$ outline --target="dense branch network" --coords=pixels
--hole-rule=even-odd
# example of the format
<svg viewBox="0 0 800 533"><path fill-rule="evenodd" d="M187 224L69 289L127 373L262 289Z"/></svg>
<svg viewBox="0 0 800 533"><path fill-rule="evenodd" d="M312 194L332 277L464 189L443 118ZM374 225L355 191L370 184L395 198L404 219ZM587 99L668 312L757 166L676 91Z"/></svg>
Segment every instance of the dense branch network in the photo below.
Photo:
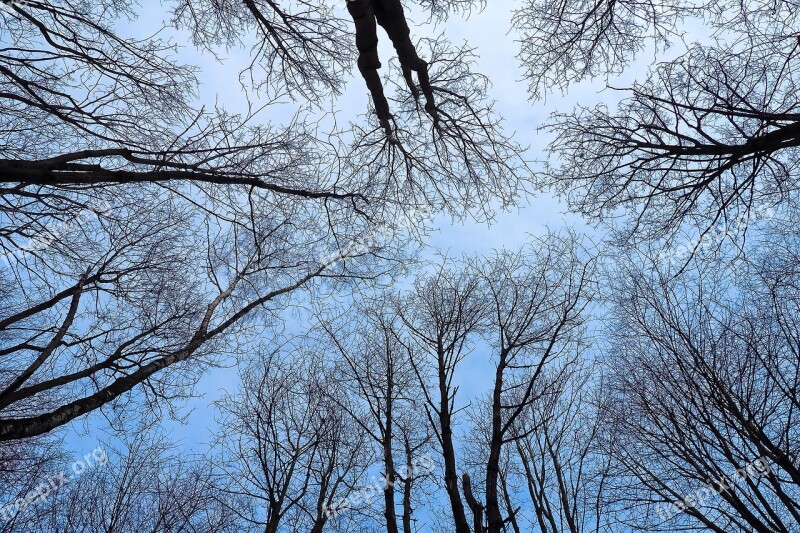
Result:
<svg viewBox="0 0 800 533"><path fill-rule="evenodd" d="M418 213L446 209L462 217L466 208L489 214L491 197L508 206L517 197L521 149L504 132L487 102L484 79L469 71L469 50L453 50L441 40L428 42L432 59L443 66L428 78L427 65L416 54L400 4L356 2L350 8L373 28L371 40L357 24L360 43L370 43L379 22L394 40L407 80L416 71L432 112L434 79L442 95L437 116L447 127L434 143L420 142L421 124L402 102L397 108L398 134L415 138L401 146L358 124L321 132L318 101L336 97L346 81L352 54L352 27L328 1L276 2L266 0L172 2L162 6L169 26L148 37L127 36L140 9L113 1L81 4L60 1L9 3L0 11L0 440L13 440L52 430L99 408L113 411L120 397L143 399L150 406L185 395L207 364L234 353L254 322L264 331L279 325L281 310L323 280L338 288L344 280L377 279L401 265L409 253L403 247L426 230ZM241 73L243 99L262 98L261 107L251 102L240 115L216 103L212 111L196 95L201 83L196 66L183 64L174 40L180 31L192 35L193 45L212 54L234 47L246 54L249 45L252 62ZM300 104L297 114L278 124L268 113L288 95ZM429 3L431 11L448 10L462 2Z"/></svg>
<svg viewBox="0 0 800 533"><path fill-rule="evenodd" d="M797 200L796 166L800 139L797 97L800 18L795 0L777 2L712 0L705 2L657 1L640 2L589 0L577 2L532 0L516 12L514 24L522 33L521 58L534 98L595 77L609 78L624 71L644 49L656 53L647 75L619 91L607 90L611 103L594 106L579 105L573 112L556 111L548 125L555 138L549 148L556 161L541 172L539 184L565 196L573 208L592 219L619 220L626 240L673 238L679 231L697 227L702 234L738 218L748 219L754 210L790 205ZM697 42L686 42L684 36L699 25L710 38ZM661 61L660 54L670 45L686 52Z"/></svg>

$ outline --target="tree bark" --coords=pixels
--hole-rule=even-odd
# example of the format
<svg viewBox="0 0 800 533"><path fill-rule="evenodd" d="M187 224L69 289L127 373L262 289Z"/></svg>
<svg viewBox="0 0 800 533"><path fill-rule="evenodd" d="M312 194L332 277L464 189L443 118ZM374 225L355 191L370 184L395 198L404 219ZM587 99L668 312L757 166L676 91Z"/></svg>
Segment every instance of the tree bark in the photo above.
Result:
<svg viewBox="0 0 800 533"><path fill-rule="evenodd" d="M413 463L412 451L408 436L405 439L405 451L407 470L404 481L403 502L403 514L402 518L403 524L403 533L412 533L411 520L413 511L411 503L411 495L413 480L413 474L411 470Z"/></svg>
<svg viewBox="0 0 800 533"><path fill-rule="evenodd" d="M488 533L500 533L503 528L503 519L500 511L498 486L499 478L499 465L503 438L501 409L502 411L501 396L503 384L503 374L506 364L506 354L504 350L500 355L500 359L497 366L492 400L492 422L490 446L486 469L486 509L488 528Z"/></svg>
<svg viewBox="0 0 800 533"><path fill-rule="evenodd" d="M469 475L465 472L462 477L462 484L466 500L473 514L473 527L474 533L484 533L483 522L483 507L477 499L473 496L471 481Z"/></svg>
<svg viewBox="0 0 800 533"><path fill-rule="evenodd" d="M438 377L440 397L439 418L441 429L441 440L445 474L444 475L445 486L452 509L456 533L471 533L466 516L464 506L461 499L458 486L458 479L453 440L451 420L449 391L444 364L445 353L441 344L437 347L438 355L439 373Z"/></svg>
<svg viewBox="0 0 800 533"><path fill-rule="evenodd" d="M387 533L398 533L397 520L395 508L395 491L394 484L396 479L394 462L392 451L393 429L392 410L392 384L391 379L388 382L387 401L386 426L383 438L383 450L386 481L384 489L385 515Z"/></svg>

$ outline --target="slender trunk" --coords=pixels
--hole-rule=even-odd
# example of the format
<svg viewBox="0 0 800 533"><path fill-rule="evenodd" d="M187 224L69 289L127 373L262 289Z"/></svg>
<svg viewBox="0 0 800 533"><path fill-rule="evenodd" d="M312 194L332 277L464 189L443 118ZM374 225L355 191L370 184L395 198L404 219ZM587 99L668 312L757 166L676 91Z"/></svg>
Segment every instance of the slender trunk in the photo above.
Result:
<svg viewBox="0 0 800 533"><path fill-rule="evenodd" d="M504 351L500 355L500 359L497 366L492 400L492 422L490 446L486 469L486 509L488 528L488 533L500 533L503 528L503 519L500 511L498 486L499 476L499 467L503 437L502 432L502 411L501 396L503 384L503 374L506 364L506 355Z"/></svg>
<svg viewBox="0 0 800 533"><path fill-rule="evenodd" d="M524 468L527 485L531 501L534 507L539 527L542 533L548 533L548 526L545 521L548 515L544 502L536 488L536 480L535 473L523 448L522 444L517 439L516 445L520 460ZM557 531L551 517L550 519L551 524L553 524L553 531Z"/></svg>
<svg viewBox="0 0 800 533"><path fill-rule="evenodd" d="M387 533L398 533L397 520L395 508L395 490L394 485L396 478L393 458L391 446L391 420L388 420L383 444L384 462L386 473L386 481L384 491L385 515Z"/></svg>
<svg viewBox="0 0 800 533"><path fill-rule="evenodd" d="M471 533L458 487L458 479L452 431L449 392L444 364L445 355L443 348L439 345L438 353L439 377L438 375L440 397L439 414L439 420L441 428L441 440L444 465L444 476L445 488L451 504L455 526L455 533Z"/></svg>
<svg viewBox="0 0 800 533"><path fill-rule="evenodd" d="M403 497L403 514L402 518L403 524L403 533L412 533L411 521L413 511L411 503L411 495L413 479L412 469L413 461L411 445L407 436L405 437L405 452L407 468L404 480Z"/></svg>
<svg viewBox="0 0 800 533"><path fill-rule="evenodd" d="M501 475L501 480L503 491L504 500L509 511L509 516L508 520L510 523L515 533L521 533L520 527L516 518L517 514L519 511L519 507L514 508L508 488L505 476Z"/></svg>
<svg viewBox="0 0 800 533"><path fill-rule="evenodd" d="M575 520L574 511L571 504L568 492L568 485L561 465L561 461L555 451L548 435L545 432L545 439L548 450L553 463L553 470L555 474L562 508L564 517L571 533L579 533L578 525Z"/></svg>
<svg viewBox="0 0 800 533"><path fill-rule="evenodd" d="M325 471L320 484L316 507L316 516L310 533L322 533L328 520L328 516L325 504L328 492L331 487L331 482L336 464L336 460L330 460ZM334 483L331 492L331 498L335 493L337 483Z"/></svg>
<svg viewBox="0 0 800 533"><path fill-rule="evenodd" d="M385 395L386 393L386 414L385 427L382 436L382 444L385 474L384 499L384 514L387 533L398 533L397 520L395 506L395 483L396 479L394 461L392 450L393 438L393 418L394 378L391 364L390 362L387 377Z"/></svg>

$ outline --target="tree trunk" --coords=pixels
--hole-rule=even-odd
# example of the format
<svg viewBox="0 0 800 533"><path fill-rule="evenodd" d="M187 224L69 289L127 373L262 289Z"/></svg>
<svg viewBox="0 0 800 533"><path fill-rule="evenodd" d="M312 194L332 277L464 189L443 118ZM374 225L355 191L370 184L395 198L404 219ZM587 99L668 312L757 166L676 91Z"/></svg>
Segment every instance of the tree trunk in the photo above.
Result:
<svg viewBox="0 0 800 533"><path fill-rule="evenodd" d="M453 440L450 411L449 390L444 365L445 354L440 346L438 350L440 403L439 414L439 420L441 428L441 439L444 464L444 478L446 491L448 495L452 509L456 533L471 533L466 516L464 506L461 499L458 486L458 479Z"/></svg>
<svg viewBox="0 0 800 533"><path fill-rule="evenodd" d="M483 522L483 507L473 495L471 481L469 475L465 472L462 477L462 481L465 497L473 515L473 528L475 533L484 533Z"/></svg>
<svg viewBox="0 0 800 533"><path fill-rule="evenodd" d="M411 495L413 479L412 467L413 463L412 451L410 443L406 436L405 443L405 452L407 468L406 475L404 480L403 501L403 533L412 533L411 520L413 511L411 503Z"/></svg>
<svg viewBox="0 0 800 533"><path fill-rule="evenodd" d="M388 419L386 429L383 445L384 460L386 480L384 491L385 512L384 513L387 533L398 533L397 520L395 508L395 490L394 485L396 478L391 446L392 438L391 423L391 419Z"/></svg>
<svg viewBox="0 0 800 533"><path fill-rule="evenodd" d="M500 511L498 486L499 478L499 467L503 436L502 434L501 397L503 382L503 375L507 355L503 352L500 357L496 371L492 402L492 428L489 453L486 468L486 510L488 526L487 533L500 533L503 528L503 519Z"/></svg>

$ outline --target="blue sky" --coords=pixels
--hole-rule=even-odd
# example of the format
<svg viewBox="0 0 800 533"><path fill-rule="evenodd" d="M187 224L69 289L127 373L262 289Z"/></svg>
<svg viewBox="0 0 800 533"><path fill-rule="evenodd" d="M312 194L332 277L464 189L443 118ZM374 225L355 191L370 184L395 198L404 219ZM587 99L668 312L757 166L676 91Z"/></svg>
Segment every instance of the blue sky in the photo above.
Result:
<svg viewBox="0 0 800 533"><path fill-rule="evenodd" d="M619 98L619 92L603 91L605 80L597 80L576 85L566 95L552 94L543 102L530 102L517 58L518 44L510 31L513 1L495 0L483 12L475 12L467 19L455 14L443 22L428 21L427 15L417 8L409 11L413 37L433 36L444 33L455 46L466 40L478 53L475 69L491 79L490 95L496 102L496 111L505 118L507 132L514 132L519 143L530 147L526 155L529 160L541 160L549 138L537 130L554 110L567 111L577 103L614 102ZM437 216L434 224L437 229L429 236L427 253L431 258L440 251L452 256L467 254L484 254L498 248L517 248L532 235L543 235L548 227L555 229L567 223L592 233L577 216L566 213L565 205L549 195L540 193L521 200L520 208L507 212L500 212L492 223L454 222L443 216ZM230 111L245 112L247 108L239 80L239 73L249 62L249 50L235 48L221 54L218 59L194 49L188 36L177 32L172 39L181 46L177 55L182 62L199 66L199 101L212 108L217 103ZM189 414L186 425L164 421L172 436L179 438L186 449L201 451L213 424L210 403L219 398L223 390L234 391L237 383L235 368L210 370L196 387L203 395L185 405L181 411ZM324 111L335 111L343 120L354 119L367 109L369 95L353 64L353 75L342 95L319 104ZM464 401L487 390L491 360L476 352L462 367L459 378ZM103 426L103 417L96 413L71 425L68 441L77 452L93 449L100 439L96 429ZM138 12L147 14L120 32L144 37L157 31L168 15L157 1L146 1ZM290 119L298 105L288 100L267 110L262 119L278 123ZM653 58L645 53L642 61L635 63L625 77L615 80L616 86L629 84ZM379 34L384 74L393 51L386 38ZM339 0L342 16L346 16L344 0ZM289 323L289 331L303 326ZM251 94L251 100L257 104L258 97Z"/></svg>

